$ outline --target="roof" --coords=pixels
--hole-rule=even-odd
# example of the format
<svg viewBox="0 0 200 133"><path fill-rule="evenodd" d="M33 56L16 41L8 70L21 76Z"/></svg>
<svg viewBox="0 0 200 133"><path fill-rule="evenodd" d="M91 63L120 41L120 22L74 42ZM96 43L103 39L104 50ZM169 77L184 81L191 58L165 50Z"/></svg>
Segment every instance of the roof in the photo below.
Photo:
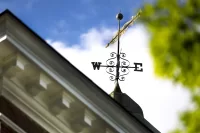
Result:
<svg viewBox="0 0 200 133"><path fill-rule="evenodd" d="M91 86L97 90L94 91L98 91L99 94L103 95L107 99L118 108L127 114L130 118L139 123L150 132L153 133L160 133L156 128L151 125L148 121L143 118L133 115L128 111L121 105L117 102L108 94L98 86L90 79L86 76L74 66L66 59L59 53L53 48L43 39L36 33L25 24L17 17L11 12L7 9L5 11L0 14L0 17L4 15L9 15L15 20L28 30L29 32L43 43L47 45L40 46L55 54L51 56L56 56L56 58L60 58L59 59L58 63L64 63L59 65L64 65L62 66L67 68L65 69L69 68L74 70L72 71L76 71L76 72L79 76L83 82L87 82ZM70 67L66 67L66 65L68 66ZM62 70L58 71L59 72Z"/></svg>

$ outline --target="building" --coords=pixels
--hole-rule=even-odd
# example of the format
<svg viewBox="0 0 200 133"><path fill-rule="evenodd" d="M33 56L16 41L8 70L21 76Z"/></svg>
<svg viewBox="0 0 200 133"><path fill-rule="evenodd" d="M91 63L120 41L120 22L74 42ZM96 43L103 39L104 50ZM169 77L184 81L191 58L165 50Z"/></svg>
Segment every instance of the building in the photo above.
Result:
<svg viewBox="0 0 200 133"><path fill-rule="evenodd" d="M125 94L118 91L114 91L113 98L105 92L71 64L28 27L8 10L6 10L0 14L0 125L0 132L3 133L161 133L145 120L141 108ZM116 90L120 90L118 83L116 86Z"/></svg>

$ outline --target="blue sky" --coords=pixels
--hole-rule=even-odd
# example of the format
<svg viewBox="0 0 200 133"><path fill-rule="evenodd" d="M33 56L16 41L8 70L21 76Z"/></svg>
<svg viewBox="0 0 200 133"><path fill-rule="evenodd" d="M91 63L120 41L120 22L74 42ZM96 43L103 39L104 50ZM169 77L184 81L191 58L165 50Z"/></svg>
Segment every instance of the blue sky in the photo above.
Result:
<svg viewBox="0 0 200 133"><path fill-rule="evenodd" d="M93 27L99 27L103 25L107 27L116 27L117 22L115 18L116 14L121 10L123 12L124 16L122 23L130 19L131 16L138 11L139 7L143 4L141 0L127 0L123 1L119 0L87 0L57 0L59 1L54 0L48 1L50 0L0 0L0 6L1 4L0 13L7 8L11 11L31 28L35 31L43 38L47 38L57 39L61 40L66 41L71 44L79 43L77 37L83 32Z"/></svg>
<svg viewBox="0 0 200 133"><path fill-rule="evenodd" d="M44 39L68 60L81 71L103 89L105 92L109 93L113 91L114 83L109 80L109 76L103 69L99 71L94 71L91 64L92 61L99 61L104 63L109 57L110 52L116 51L116 45L105 49L105 45L117 30L117 21L115 17L120 9L124 16L122 23L124 23L130 19L142 6L146 2L151 2L154 0L100 0L31 0L0 0L0 12L8 9L16 15L20 19L40 36ZM145 26L137 22L122 36L121 40L122 52L127 53L127 59L131 62L142 62L144 71L143 73L139 73L129 70L131 71L124 82L120 82L120 85L123 92L127 94L140 105L143 110L145 119L146 119L154 126L163 133L166 133L178 125L178 112L190 107L190 96L186 90L180 85L175 85L170 81L160 79L154 76L153 64L148 47L150 34L146 29Z"/></svg>

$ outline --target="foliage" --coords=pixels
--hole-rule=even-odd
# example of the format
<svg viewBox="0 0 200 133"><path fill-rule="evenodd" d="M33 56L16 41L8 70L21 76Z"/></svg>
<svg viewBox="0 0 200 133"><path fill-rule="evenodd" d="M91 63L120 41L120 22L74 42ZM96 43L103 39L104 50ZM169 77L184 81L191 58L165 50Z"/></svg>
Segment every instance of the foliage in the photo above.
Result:
<svg viewBox="0 0 200 133"><path fill-rule="evenodd" d="M185 87L190 91L192 96L192 100L195 105L193 109L189 109L185 111L180 114L181 127L180 127L171 132L174 133L200 133L200 69L200 0L158 0L151 4L145 4L142 15L140 20L146 25L148 29L151 34L150 51L153 58L155 74L161 78L165 78L171 80L176 83L181 84Z"/></svg>
<svg viewBox="0 0 200 133"><path fill-rule="evenodd" d="M200 133L200 95L198 94L193 94L192 101L193 99L194 105L195 107L193 109L189 109L185 111L180 114L181 126L183 127L180 127L170 133Z"/></svg>
<svg viewBox="0 0 200 133"><path fill-rule="evenodd" d="M184 86L192 89L200 87L200 26L200 0L188 0L182 3L177 0L157 0L155 4L147 4L144 6L144 10L142 14L141 19L147 26L152 36L150 46L151 55L153 56L155 69L155 74L161 77L174 80L174 82L183 84Z"/></svg>

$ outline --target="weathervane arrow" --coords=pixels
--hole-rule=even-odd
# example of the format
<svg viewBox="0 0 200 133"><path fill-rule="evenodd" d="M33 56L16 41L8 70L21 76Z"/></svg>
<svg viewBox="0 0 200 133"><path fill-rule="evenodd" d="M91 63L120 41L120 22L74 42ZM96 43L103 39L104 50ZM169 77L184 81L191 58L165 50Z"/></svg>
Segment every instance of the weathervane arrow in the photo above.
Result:
<svg viewBox="0 0 200 133"><path fill-rule="evenodd" d="M125 33L128 28L129 27L133 25L136 20L140 17L142 11L140 9L139 11L136 15L131 17L131 20L130 20L123 25L122 27L112 39L106 46L106 49L110 44L114 44L116 42L118 37L122 37L120 36Z"/></svg>
<svg viewBox="0 0 200 133"><path fill-rule="evenodd" d="M130 66L130 62L126 59L125 60L126 55L125 53L119 52L120 44L120 36L125 33L129 26L133 25L134 21L140 16L141 12L141 10L134 16L132 16L131 20L130 20L123 25L121 29L120 28L120 20L124 19L123 18L123 16L121 13L117 14L116 18L118 19L118 31L117 33L107 45L106 47L107 47L111 44L114 44L118 39L118 42L117 53L113 52L110 54L111 58L106 61L106 64L108 65L102 65L102 63L100 62L91 62L94 70L100 70L101 67L106 67L106 72L110 74L111 75L110 78L111 81L117 81L118 83L118 80L123 81L125 80L125 77L123 77L129 73L129 68L135 68L134 69L134 71L143 72L142 63L133 63L134 66L132 67ZM117 63L114 62L116 61L113 61L117 59ZM118 70L122 69L121 70L121 71ZM115 70L116 67L116 72ZM120 61L121 59L121 63Z"/></svg>

